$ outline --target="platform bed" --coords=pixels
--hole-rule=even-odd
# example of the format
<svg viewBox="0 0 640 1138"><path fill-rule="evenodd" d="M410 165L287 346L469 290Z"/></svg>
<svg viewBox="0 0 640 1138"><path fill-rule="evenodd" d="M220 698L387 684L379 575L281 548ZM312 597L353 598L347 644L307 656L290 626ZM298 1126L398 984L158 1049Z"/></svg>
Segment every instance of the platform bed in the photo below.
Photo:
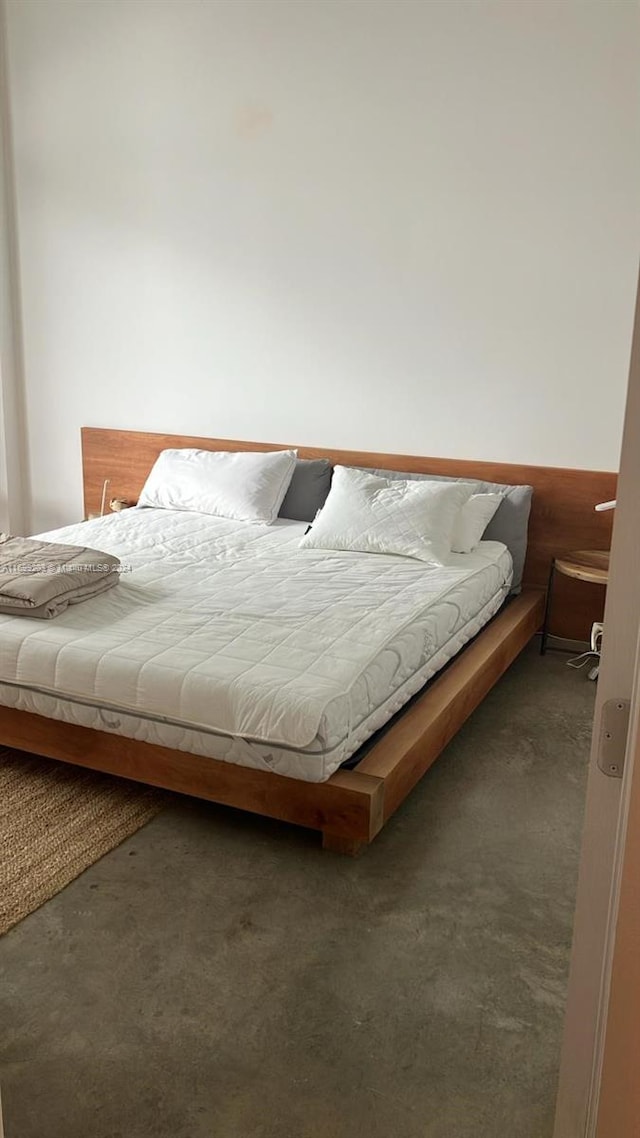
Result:
<svg viewBox="0 0 640 1138"><path fill-rule="evenodd" d="M564 547L559 533L568 526L581 534L581 545L606 545L608 518L593 514L591 502L613 497L614 475L598 473L377 454L298 448L300 458L326 457L341 464L464 476L513 484L519 482L535 486L524 587L475 638L379 737L352 769L340 769L325 782L312 783L187 753L0 706L0 743L16 748L319 830L326 849L353 855L370 842L539 628L544 614L544 581L552 553ZM214 450L269 450L279 445L84 428L83 433L83 465L86 515L99 512L105 477L110 479L109 495L134 503L157 455L167 447L197 447Z"/></svg>

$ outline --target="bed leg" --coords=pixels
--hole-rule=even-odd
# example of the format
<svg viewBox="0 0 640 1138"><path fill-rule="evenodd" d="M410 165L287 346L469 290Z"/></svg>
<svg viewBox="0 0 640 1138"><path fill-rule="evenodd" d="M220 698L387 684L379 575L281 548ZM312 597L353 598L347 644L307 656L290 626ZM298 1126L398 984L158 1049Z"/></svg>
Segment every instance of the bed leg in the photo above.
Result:
<svg viewBox="0 0 640 1138"><path fill-rule="evenodd" d="M324 830L322 833L322 849L328 851L354 857L358 856L366 844L365 842L329 832Z"/></svg>

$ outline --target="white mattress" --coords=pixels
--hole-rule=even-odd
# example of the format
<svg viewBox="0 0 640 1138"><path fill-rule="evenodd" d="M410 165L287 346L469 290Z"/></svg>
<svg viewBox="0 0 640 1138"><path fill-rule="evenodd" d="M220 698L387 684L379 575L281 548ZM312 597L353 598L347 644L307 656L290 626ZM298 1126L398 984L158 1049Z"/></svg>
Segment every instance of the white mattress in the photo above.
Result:
<svg viewBox="0 0 640 1138"><path fill-rule="evenodd" d="M511 583L511 556L502 543L484 541L472 555L452 555L448 566L436 569L406 557L298 549L306 524L281 520L269 527L174 511L136 508L39 536L101 549L121 557L125 571L118 585L96 599L72 607L53 621L0 616L0 703L64 721L310 781L324 781L474 635L499 608Z"/></svg>

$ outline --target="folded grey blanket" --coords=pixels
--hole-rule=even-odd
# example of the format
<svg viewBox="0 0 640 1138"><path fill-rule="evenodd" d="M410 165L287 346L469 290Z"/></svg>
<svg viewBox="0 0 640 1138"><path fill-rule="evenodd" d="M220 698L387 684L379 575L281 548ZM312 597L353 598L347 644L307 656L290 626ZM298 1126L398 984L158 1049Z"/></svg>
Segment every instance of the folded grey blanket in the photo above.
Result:
<svg viewBox="0 0 640 1138"><path fill-rule="evenodd" d="M26 616L47 619L57 616L70 605L96 596L118 583L120 563L117 557L90 548L71 546L18 537L8 537L3 534L0 538L0 614Z"/></svg>

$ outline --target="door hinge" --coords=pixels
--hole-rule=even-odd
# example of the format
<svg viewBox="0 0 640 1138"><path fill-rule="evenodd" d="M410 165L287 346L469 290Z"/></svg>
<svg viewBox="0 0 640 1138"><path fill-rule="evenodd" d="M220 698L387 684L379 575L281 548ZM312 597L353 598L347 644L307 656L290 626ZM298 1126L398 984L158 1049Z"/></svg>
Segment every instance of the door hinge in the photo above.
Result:
<svg viewBox="0 0 640 1138"><path fill-rule="evenodd" d="M602 709L598 758L598 766L603 773L611 777L619 778L623 775L630 714L630 700L613 698L604 703Z"/></svg>

